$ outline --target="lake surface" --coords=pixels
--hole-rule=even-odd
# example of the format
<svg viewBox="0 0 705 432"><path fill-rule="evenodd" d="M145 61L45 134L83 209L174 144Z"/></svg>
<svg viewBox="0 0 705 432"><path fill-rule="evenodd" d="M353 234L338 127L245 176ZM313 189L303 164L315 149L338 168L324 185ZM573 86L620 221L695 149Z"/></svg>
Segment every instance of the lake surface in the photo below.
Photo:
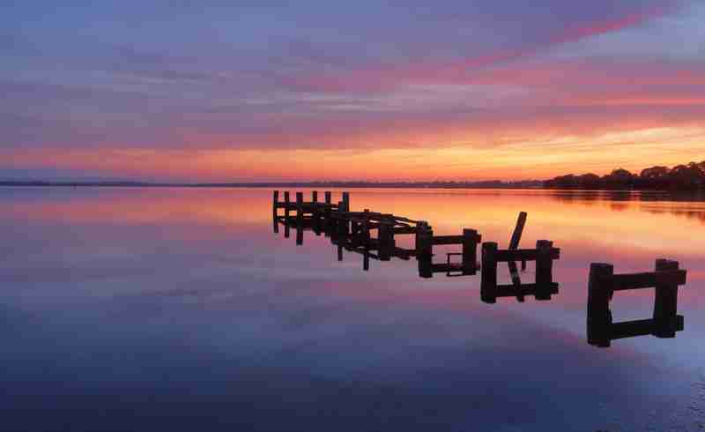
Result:
<svg viewBox="0 0 705 432"><path fill-rule="evenodd" d="M562 253L553 270L561 292L548 302L505 298L492 305L480 302L480 276L419 279L415 261L372 262L370 272L362 272L362 256L348 255L339 263L329 239L306 232L303 245L272 231L270 189L0 188L0 430L35 431L63 430L306 431L520 431L573 430L582 431L705 430L705 203L694 197L671 197L663 194L488 190L351 190L352 210L370 209L429 221L436 234L459 234L463 228L476 228L486 241L496 241L506 249L519 211L530 214L521 245L531 248L538 239L552 240ZM676 259L688 272L688 284L680 289L679 313L685 316L685 329L672 340L648 336L614 341L608 350L586 344L587 273L591 262L612 262L617 273L652 271L656 258ZM616 294L611 306L617 321L652 317L653 289ZM499 265L500 283L510 281L506 266ZM532 265L521 279L532 281Z"/></svg>

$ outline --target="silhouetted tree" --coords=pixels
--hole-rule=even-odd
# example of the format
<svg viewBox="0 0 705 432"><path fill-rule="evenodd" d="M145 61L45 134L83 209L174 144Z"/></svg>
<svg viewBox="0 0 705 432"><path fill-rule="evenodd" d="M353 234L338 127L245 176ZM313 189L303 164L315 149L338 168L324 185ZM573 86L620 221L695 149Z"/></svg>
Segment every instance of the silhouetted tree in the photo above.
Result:
<svg viewBox="0 0 705 432"><path fill-rule="evenodd" d="M679 165L670 169L664 166L655 166L642 170L638 176L625 169L621 168L613 170L610 174L600 177L591 173L576 176L572 174L557 177L544 182L544 186L550 188L611 189L646 188L659 189L680 189L689 190L701 188L705 188L705 161L700 162L691 162L686 165Z"/></svg>

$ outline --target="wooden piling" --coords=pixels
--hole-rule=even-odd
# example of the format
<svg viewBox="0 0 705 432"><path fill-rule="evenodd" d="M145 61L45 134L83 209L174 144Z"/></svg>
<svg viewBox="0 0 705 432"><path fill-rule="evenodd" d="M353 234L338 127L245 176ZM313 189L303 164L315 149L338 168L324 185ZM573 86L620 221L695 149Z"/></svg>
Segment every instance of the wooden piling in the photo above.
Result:
<svg viewBox="0 0 705 432"><path fill-rule="evenodd" d="M477 268L477 246L480 240L480 237L476 230L470 229L463 229L462 250L462 273L465 275L472 275L476 274Z"/></svg>
<svg viewBox="0 0 705 432"><path fill-rule="evenodd" d="M342 195L342 203L343 211L345 212L349 212L350 210L350 201L349 192L343 192Z"/></svg>
<svg viewBox="0 0 705 432"><path fill-rule="evenodd" d="M390 223L381 223L378 229L378 233L379 255L380 261L389 261L393 254L396 246L394 238L394 234L393 225Z"/></svg>
<svg viewBox="0 0 705 432"><path fill-rule="evenodd" d="M433 230L427 225L420 225L417 233L416 242L416 247L418 262L419 276L423 278L431 278L433 274L432 270L433 246L432 240L433 238Z"/></svg>
<svg viewBox="0 0 705 432"><path fill-rule="evenodd" d="M296 192L296 221L297 227L303 224L304 211L303 204L303 193L301 192Z"/></svg>
<svg viewBox="0 0 705 432"><path fill-rule="evenodd" d="M614 268L611 264L601 263L592 263L590 269L588 287L587 326L587 331L588 343L600 347L609 347L611 338L610 336L612 321L612 316L609 307L609 303L612 296L612 288L610 285L610 280L614 273Z"/></svg>
<svg viewBox="0 0 705 432"><path fill-rule="evenodd" d="M482 243L481 284L481 300L486 303L496 303L497 273L497 258L498 244L495 242Z"/></svg>
<svg viewBox="0 0 705 432"><path fill-rule="evenodd" d="M297 223L296 230L296 245L299 246L303 245L304 231L303 225L299 223Z"/></svg>
<svg viewBox="0 0 705 432"><path fill-rule="evenodd" d="M312 201L313 203L317 203L318 201L318 191L312 191Z"/></svg>
<svg viewBox="0 0 705 432"><path fill-rule="evenodd" d="M510 242L509 246L509 250L513 250L517 249L521 240L525 226L528 214L525 212L520 212ZM526 260L521 260L522 266L522 271L526 270Z"/></svg>
<svg viewBox="0 0 705 432"><path fill-rule="evenodd" d="M325 197L325 203L327 204L331 204L332 200L332 195L330 191L325 191L324 195Z"/></svg>
<svg viewBox="0 0 705 432"><path fill-rule="evenodd" d="M290 192L285 190L284 195L285 210L284 215L285 219L283 220L287 223L288 223L290 215Z"/></svg>
<svg viewBox="0 0 705 432"><path fill-rule="evenodd" d="M279 191L274 189L273 194L273 230L275 234L279 232L278 214L279 202Z"/></svg>
<svg viewBox="0 0 705 432"><path fill-rule="evenodd" d="M674 338L676 333L678 286L676 283L665 283L656 285L655 290L655 300L653 316L655 330L652 335L662 338ZM658 259L655 263L655 272L679 270L679 262L662 259Z"/></svg>
<svg viewBox="0 0 705 432"><path fill-rule="evenodd" d="M536 300L551 300L551 285L553 281L553 276L552 272L553 262L552 255L553 241L539 240L536 244L538 254L536 262L536 279L537 291L535 296Z"/></svg>

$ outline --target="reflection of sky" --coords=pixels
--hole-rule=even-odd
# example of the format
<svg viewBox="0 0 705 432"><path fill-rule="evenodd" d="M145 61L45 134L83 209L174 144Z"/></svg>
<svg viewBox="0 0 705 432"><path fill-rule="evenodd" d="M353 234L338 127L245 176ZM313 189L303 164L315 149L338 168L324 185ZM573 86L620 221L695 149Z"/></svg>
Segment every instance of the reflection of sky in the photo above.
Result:
<svg viewBox="0 0 705 432"><path fill-rule="evenodd" d="M555 273L562 292L550 302L501 300L494 307L479 302L479 277L423 280L416 276L415 262L373 263L370 273L361 272L361 256L349 256L340 264L328 240L307 233L303 247L272 233L269 190L1 189L0 194L0 229L3 233L0 303L4 393L0 393L0 406L63 408L32 420L38 429L67 421L91 429L107 423L98 414L102 408L115 425L162 424L158 417L172 416L171 427L189 429L178 419L201 417L210 430L256 422L264 430L331 428L349 430L397 428L425 430L452 422L458 428L544 430L548 428L640 430L648 423L694 427L703 412L689 409L698 396L695 385L702 385L703 348L698 346L704 306L697 289L703 273L702 254L694 244L703 222L677 214L681 208L699 208L698 203L620 201L618 212L610 201L560 200L543 192L480 191L454 192L366 190L352 192L352 207L386 211L429 220L440 233L456 233L463 227L476 227L485 238L506 245L518 210L530 212L523 245L548 236L563 251ZM690 283L682 290L680 309L686 317L686 330L673 340L638 338L615 342L609 351L587 346L584 331L587 267L590 261L614 261L617 271L648 270L657 256L679 259L689 271ZM613 306L617 320L651 315L650 293L620 295ZM29 422L26 412L14 410L9 418ZM672 417L652 414L651 410L674 412ZM670 210L654 215L653 205ZM531 265L524 281L532 278Z"/></svg>

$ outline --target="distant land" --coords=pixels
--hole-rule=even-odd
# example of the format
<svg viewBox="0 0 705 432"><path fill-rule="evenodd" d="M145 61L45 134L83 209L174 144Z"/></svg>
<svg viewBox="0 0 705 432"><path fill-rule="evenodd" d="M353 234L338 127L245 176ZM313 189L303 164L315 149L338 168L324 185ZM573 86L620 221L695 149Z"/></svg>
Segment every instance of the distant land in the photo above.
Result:
<svg viewBox="0 0 705 432"><path fill-rule="evenodd" d="M572 174L556 177L544 182L544 187L560 189L598 189L637 189L670 190L680 191L705 189L705 161L700 162L693 162L683 165L678 165L671 168L664 166L655 166L643 169L638 175L625 169L619 168L614 170L609 174L602 176L591 173L578 175Z"/></svg>
<svg viewBox="0 0 705 432"><path fill-rule="evenodd" d="M672 167L656 166L644 169L638 175L620 167L605 175L601 176L591 173L577 175L573 174L559 176L549 180L506 181L501 180L481 181L398 181L394 182L354 181L268 182L153 182L122 180L47 181L43 180L0 180L0 186L13 187L23 186L40 187L168 187L191 188L281 188L285 187L306 188L416 188L471 189L535 189L539 188L560 189L608 190L641 189L685 191L705 189L705 160Z"/></svg>

